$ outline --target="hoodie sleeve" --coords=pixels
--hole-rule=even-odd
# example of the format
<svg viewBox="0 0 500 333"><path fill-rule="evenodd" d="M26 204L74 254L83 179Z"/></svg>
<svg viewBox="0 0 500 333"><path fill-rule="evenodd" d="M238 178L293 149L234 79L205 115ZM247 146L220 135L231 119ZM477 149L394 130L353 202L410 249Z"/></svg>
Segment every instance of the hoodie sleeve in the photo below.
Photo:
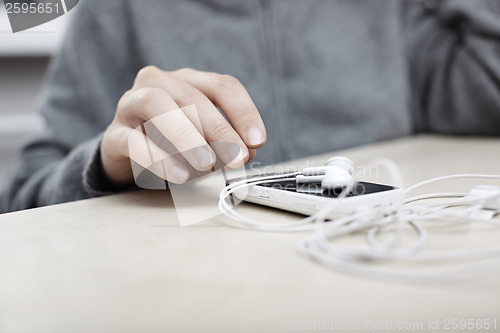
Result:
<svg viewBox="0 0 500 333"><path fill-rule="evenodd" d="M479 135L500 135L500 0L426 0L424 1L406 1L404 12L405 37L407 42L414 102L418 131L425 131L452 134Z"/></svg>
<svg viewBox="0 0 500 333"><path fill-rule="evenodd" d="M115 0L106 1L84 0L75 9L74 18L58 56L51 63L46 86L40 105L40 111L45 122L45 130L25 146L18 161L0 195L0 213L71 201L108 194L117 191L106 179L102 167L99 148L102 134L113 118L117 102L122 94L130 87L139 66L131 43L133 42L128 29L126 2Z"/></svg>

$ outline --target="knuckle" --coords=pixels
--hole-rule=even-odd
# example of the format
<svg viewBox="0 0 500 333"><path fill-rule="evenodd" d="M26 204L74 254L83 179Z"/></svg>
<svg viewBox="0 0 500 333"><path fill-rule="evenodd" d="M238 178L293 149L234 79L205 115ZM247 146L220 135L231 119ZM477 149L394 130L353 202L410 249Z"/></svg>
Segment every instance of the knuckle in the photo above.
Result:
<svg viewBox="0 0 500 333"><path fill-rule="evenodd" d="M186 137L188 138L194 134L193 126L192 126L188 123L189 124L185 124L177 126L175 132L176 137Z"/></svg>
<svg viewBox="0 0 500 333"><path fill-rule="evenodd" d="M140 70L139 71L136 77L136 82L139 81L139 82L151 79L161 74L161 70L157 67L153 65L150 65L145 67Z"/></svg>
<svg viewBox="0 0 500 333"><path fill-rule="evenodd" d="M160 89L158 88L141 88L143 89L139 89L136 93L136 98L138 103L140 107L146 107L156 103L167 94Z"/></svg>
<svg viewBox="0 0 500 333"><path fill-rule="evenodd" d="M248 105L246 106L241 106L241 107L234 110L234 115L238 124L254 125L258 125L261 123L260 116L259 112L255 106Z"/></svg>
<svg viewBox="0 0 500 333"><path fill-rule="evenodd" d="M130 158L130 138L132 134L133 130L131 129L127 131L126 131L119 136L118 140L118 144L120 151L127 152L127 154Z"/></svg>
<svg viewBox="0 0 500 333"><path fill-rule="evenodd" d="M216 85L221 88L233 88L236 86L240 85L240 83L238 79L233 76L229 75L218 75L216 79L215 80Z"/></svg>
<svg viewBox="0 0 500 333"><path fill-rule="evenodd" d="M181 93L177 99L185 104L198 104L204 101L205 99L205 95L204 95L200 92L193 89L187 89L182 92Z"/></svg>
<svg viewBox="0 0 500 333"><path fill-rule="evenodd" d="M135 91L135 103L136 107L134 108L138 113L144 117L148 118L152 111L156 110L164 99L168 96L164 91L158 88L143 88Z"/></svg>
<svg viewBox="0 0 500 333"><path fill-rule="evenodd" d="M178 72L176 73L185 74L190 74L195 72L196 71L192 68L188 67L183 67L185 68L181 68L173 72L175 73Z"/></svg>
<svg viewBox="0 0 500 333"><path fill-rule="evenodd" d="M210 129L208 133L207 133L210 139L214 141L225 141L221 139L226 139L227 142L228 140L231 136L232 129L230 128L229 124L219 123L221 124L218 124L214 127Z"/></svg>
<svg viewBox="0 0 500 333"><path fill-rule="evenodd" d="M250 106L246 107L243 107L238 110L237 113L239 120L245 122L250 122L255 121L255 114L257 111L255 107L251 107Z"/></svg>
<svg viewBox="0 0 500 333"><path fill-rule="evenodd" d="M118 110L122 108L126 104L128 103L130 99L133 95L134 92L132 90L128 90L122 95L117 104L117 108Z"/></svg>
<svg viewBox="0 0 500 333"><path fill-rule="evenodd" d="M182 80L193 75L197 72L195 69L189 67L185 67L174 71L168 72L169 76Z"/></svg>

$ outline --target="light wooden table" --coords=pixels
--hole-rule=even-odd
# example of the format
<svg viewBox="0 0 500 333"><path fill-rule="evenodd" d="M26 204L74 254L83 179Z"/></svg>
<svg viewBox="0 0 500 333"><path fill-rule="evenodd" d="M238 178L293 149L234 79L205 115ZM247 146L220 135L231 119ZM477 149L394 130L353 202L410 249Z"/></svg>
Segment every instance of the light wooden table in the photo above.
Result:
<svg viewBox="0 0 500 333"><path fill-rule="evenodd" d="M179 228L170 197L166 192L145 191L58 205L0 216L0 333L27 332L47 333L88 332L246 332L341 331L334 325L342 326L351 332L365 332L392 325L392 331L442 331L447 319L488 319L500 326L500 273L464 282L419 285L383 282L341 273L312 262L297 253L296 246L308 233L288 234L265 233L236 229L217 223L222 217L185 228ZM351 158L359 165L382 156L392 158L401 168L407 185L432 177L453 173L500 173L500 140L430 136L419 136L338 152ZM444 247L499 244L500 234L495 228L471 228L463 226L457 229L439 229L429 240L429 247ZM286 220L297 216L252 205L244 205L240 208L246 214L264 219ZM465 190L470 183L445 183L441 186L447 190ZM381 171L370 180L387 181L387 175ZM327 155L315 158L321 162ZM438 185L428 190L440 190Z"/></svg>

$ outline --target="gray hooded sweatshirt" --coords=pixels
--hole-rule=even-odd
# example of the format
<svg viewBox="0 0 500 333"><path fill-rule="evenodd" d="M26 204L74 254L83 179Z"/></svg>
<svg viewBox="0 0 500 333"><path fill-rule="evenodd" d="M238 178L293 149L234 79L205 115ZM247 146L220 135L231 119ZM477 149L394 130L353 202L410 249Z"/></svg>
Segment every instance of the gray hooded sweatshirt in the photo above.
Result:
<svg viewBox="0 0 500 333"><path fill-rule="evenodd" d="M26 146L0 197L0 211L10 211L75 200L112 193L116 190L107 182L102 170L99 149L101 135L112 120L120 96L131 87L137 71L144 66L153 64L165 70L174 70L186 67L234 75L244 84L260 111L268 131L268 143L258 151L256 160L267 164L421 132L493 135L500 135L500 1L492 0L239 0L82 0L76 9L75 18L59 54L52 63L48 82L40 108L46 123L46 130Z"/></svg>

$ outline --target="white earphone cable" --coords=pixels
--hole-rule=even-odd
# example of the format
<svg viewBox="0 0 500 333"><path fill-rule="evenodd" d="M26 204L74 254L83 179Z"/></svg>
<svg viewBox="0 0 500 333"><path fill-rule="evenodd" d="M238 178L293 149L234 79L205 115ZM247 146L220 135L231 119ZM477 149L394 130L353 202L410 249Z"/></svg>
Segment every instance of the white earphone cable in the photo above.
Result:
<svg viewBox="0 0 500 333"><path fill-rule="evenodd" d="M238 213L228 201L229 197L241 190L247 190L259 184L293 180L300 172L258 177L237 181L221 191L219 198L219 210L240 227L262 231L285 232L312 231L312 235L298 245L298 249L300 253L321 263L342 271L372 277L400 281L429 282L472 277L488 272L500 270L500 247L470 250L435 252L424 251L429 234L422 224L438 220L462 221L500 225L500 220L494 220L495 211L485 211L483 205L489 200L500 200L500 189L485 195L473 196L468 193L449 192L424 194L406 198L403 205L398 208L384 205L357 211L351 214L327 221L328 214L343 203L343 199L352 191L356 183L347 186L337 198L313 215L299 220L284 224L274 224L253 220ZM405 271L383 268L378 264L392 261L420 263L447 263L441 270L423 272L417 271ZM500 175L460 174L433 178L414 185L405 190L406 194L430 184L446 180L471 178L500 180ZM342 237L366 231L367 246L342 246L337 243ZM413 242L402 241L409 226L415 234ZM432 199L445 199L441 202L425 204L419 202ZM383 243L377 238L380 234L389 235ZM476 263L469 263L473 260L482 260ZM387 168L393 174L394 170Z"/></svg>

